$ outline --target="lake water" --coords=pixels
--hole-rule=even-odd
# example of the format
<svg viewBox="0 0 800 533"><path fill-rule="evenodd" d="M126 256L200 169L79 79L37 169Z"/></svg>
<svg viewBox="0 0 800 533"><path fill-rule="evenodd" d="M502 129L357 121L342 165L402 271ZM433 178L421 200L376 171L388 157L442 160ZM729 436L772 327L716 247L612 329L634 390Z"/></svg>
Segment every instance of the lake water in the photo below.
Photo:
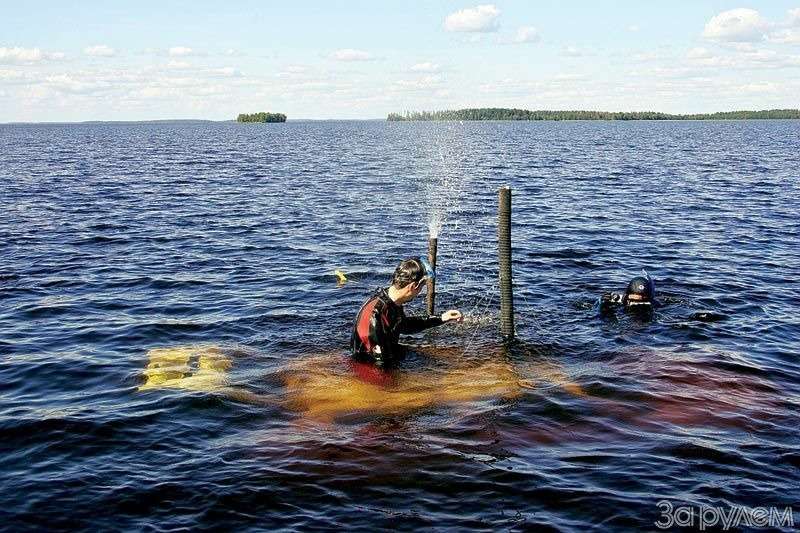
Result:
<svg viewBox="0 0 800 533"><path fill-rule="evenodd" d="M800 283L800 121L677 122L396 123L353 121L247 125L220 123L0 125L0 529L180 530L211 529L538 529L562 531L652 529L662 517L658 501L693 507L794 507L794 523L800 522ZM416 347L389 383L377 385L356 374L345 358L351 325L358 308L376 287L386 284L399 259L424 254L430 224L439 228L437 307L462 309L467 318L407 340ZM518 344L508 347L499 342L496 230L497 188L513 187L513 266ZM602 321L592 304L603 291L619 290L644 267L653 277L663 304L650 322L625 315ZM424 302L413 302L408 312L422 312ZM336 268L349 278L337 285Z"/></svg>

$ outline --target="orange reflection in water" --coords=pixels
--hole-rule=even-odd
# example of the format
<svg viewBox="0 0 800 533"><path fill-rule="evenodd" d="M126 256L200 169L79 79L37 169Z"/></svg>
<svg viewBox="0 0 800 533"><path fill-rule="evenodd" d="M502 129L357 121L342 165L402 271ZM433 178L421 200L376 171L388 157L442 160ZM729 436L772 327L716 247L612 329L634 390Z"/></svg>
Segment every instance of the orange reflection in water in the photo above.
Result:
<svg viewBox="0 0 800 533"><path fill-rule="evenodd" d="M401 414L434 406L475 400L490 397L515 398L521 394L523 386L512 365L505 362L485 362L471 367L443 370L433 369L422 371L395 371L386 375L387 379L377 382L358 368L348 364L340 353L302 359L287 369L284 375L286 387L286 406L314 420L329 421L341 416L353 414Z"/></svg>
<svg viewBox="0 0 800 533"><path fill-rule="evenodd" d="M368 414L400 414L436 406L470 402L490 398L512 399L521 396L524 390L536 387L539 381L555 384L576 395L584 395L583 390L569 378L559 366L549 362L540 361L526 369L526 375L521 375L518 368L505 357L503 348L496 346L482 349L480 359L465 356L463 348L437 348L429 346L417 346L415 351L442 364L427 365L419 369L405 369L383 373L370 366L350 363L341 353L302 358L293 363L284 373L287 406L314 420L329 421L341 416L359 413Z"/></svg>
<svg viewBox="0 0 800 533"><path fill-rule="evenodd" d="M520 375L519 369L509 361L501 347L495 346L480 350L480 358L466 357L462 348L414 347L426 360L419 369L405 369L383 372L370 365L355 363L339 352L297 358L276 372L286 386L281 393L259 394L231 385L227 374L232 365L232 359L226 356L224 348L213 346L180 346L153 349L148 352L148 365L144 372L145 381L138 390L157 388L177 388L221 394L236 400L256 404L279 404L308 418L319 421L331 421L348 415L403 414L440 405L463 403L490 398L512 399L521 396L524 389L535 388L540 381L556 384L577 395L584 395L580 387L569 379L557 364L541 361L527 369L525 376Z"/></svg>
<svg viewBox="0 0 800 533"><path fill-rule="evenodd" d="M369 365L354 364L347 356L338 352L296 358L270 375L279 377L283 384L282 390L260 394L231 384L228 375L234 356L221 347L205 345L153 349L148 352L148 361L139 390L169 388L211 392L252 404L279 405L309 420L327 422L353 415L400 415L444 405L462 404L492 398L513 399L522 396L527 389L554 385L586 402L587 416L597 420L597 416L640 426L668 423L687 427L706 425L745 427L753 422L781 412L782 406L779 390L756 371L745 372L748 362L740 355L696 352L689 354L666 350L635 349L619 354L612 360L590 368L601 371L599 375L583 375L582 379L604 384L601 391L589 386L588 393L559 365L547 358L530 354L516 357L513 364L502 346L484 346L467 356L461 348L414 347L420 356L419 365L384 373ZM581 426L590 421L572 420L569 428L562 428L564 421L531 420L529 429L539 435L534 441L560 440L594 433ZM627 385L619 385L621 378Z"/></svg>

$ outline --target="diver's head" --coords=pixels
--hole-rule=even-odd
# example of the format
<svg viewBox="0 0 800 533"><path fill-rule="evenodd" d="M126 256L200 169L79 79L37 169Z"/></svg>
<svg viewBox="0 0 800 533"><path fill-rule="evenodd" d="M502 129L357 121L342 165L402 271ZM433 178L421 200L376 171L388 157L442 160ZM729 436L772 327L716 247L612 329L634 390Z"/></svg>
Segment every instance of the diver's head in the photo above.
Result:
<svg viewBox="0 0 800 533"><path fill-rule="evenodd" d="M433 270L427 260L421 258L410 258L401 262L395 270L392 279L390 290L399 297L395 300L402 304L403 303L413 300L422 290L425 285L425 279L434 277Z"/></svg>
<svg viewBox="0 0 800 533"><path fill-rule="evenodd" d="M625 294L623 299L625 306L629 308L641 306L646 306L651 307L655 296L654 283L649 277L637 276L630 281L626 289Z"/></svg>

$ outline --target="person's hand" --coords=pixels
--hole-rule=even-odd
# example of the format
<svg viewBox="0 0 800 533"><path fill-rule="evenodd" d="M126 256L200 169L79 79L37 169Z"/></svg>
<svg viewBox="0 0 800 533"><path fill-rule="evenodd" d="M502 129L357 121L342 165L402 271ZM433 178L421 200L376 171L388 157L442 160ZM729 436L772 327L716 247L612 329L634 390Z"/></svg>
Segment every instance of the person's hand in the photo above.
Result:
<svg viewBox="0 0 800 533"><path fill-rule="evenodd" d="M450 310L442 313L441 318L443 322L456 321L462 322L463 316L460 311L456 310Z"/></svg>

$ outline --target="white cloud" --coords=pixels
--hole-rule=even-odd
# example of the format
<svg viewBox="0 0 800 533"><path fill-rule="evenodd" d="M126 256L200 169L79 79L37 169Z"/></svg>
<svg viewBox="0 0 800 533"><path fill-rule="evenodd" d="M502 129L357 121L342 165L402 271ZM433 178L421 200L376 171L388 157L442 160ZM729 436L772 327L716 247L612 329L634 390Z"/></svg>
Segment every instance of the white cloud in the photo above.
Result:
<svg viewBox="0 0 800 533"><path fill-rule="evenodd" d="M800 66L800 56L782 53L775 50L763 49L747 46L737 46L732 49L724 48L715 53L703 47L692 48L685 54L687 67L682 68L687 75L692 75L707 69L721 69L725 71L744 70L784 69Z"/></svg>
<svg viewBox="0 0 800 533"><path fill-rule="evenodd" d="M63 52L57 52L47 53L38 48L4 47L0 47L0 64L33 64L48 60L51 61L63 60L66 56Z"/></svg>
<svg viewBox="0 0 800 533"><path fill-rule="evenodd" d="M632 55L632 60L638 62L648 62L655 61L663 59L663 54L656 52L651 51L647 52L639 52Z"/></svg>
<svg viewBox="0 0 800 533"><path fill-rule="evenodd" d="M174 88L156 87L150 86L152 87L146 87L129 92L130 97L138 99L138 98L147 99L158 99L171 97L180 98L183 94L183 92Z"/></svg>
<svg viewBox="0 0 800 533"><path fill-rule="evenodd" d="M552 77L552 81L555 83L562 82L573 82L577 81L586 80L587 76L583 74L575 74L569 73L571 74L558 74Z"/></svg>
<svg viewBox="0 0 800 533"><path fill-rule="evenodd" d="M0 63L32 63L42 61L45 57L44 53L38 48L27 49L18 47L10 48L2 47L0 50Z"/></svg>
<svg viewBox="0 0 800 533"><path fill-rule="evenodd" d="M17 82L24 82L29 79L30 76L20 71L14 70L4 70L0 69L0 81L8 83Z"/></svg>
<svg viewBox="0 0 800 533"><path fill-rule="evenodd" d="M411 91L428 90L439 88L441 88L442 77L431 74L430 76L426 76L420 79L408 80L399 80L395 82L395 87L399 90Z"/></svg>
<svg viewBox="0 0 800 533"><path fill-rule="evenodd" d="M183 61L172 60L167 63L166 67L170 69L179 70L183 70L191 68L193 66L189 62Z"/></svg>
<svg viewBox="0 0 800 533"><path fill-rule="evenodd" d="M53 97L53 91L43 86L39 85L29 86L27 87L19 93L23 100L32 101L42 100Z"/></svg>
<svg viewBox="0 0 800 533"><path fill-rule="evenodd" d="M576 47L572 46L567 46L562 49L562 54L569 57L581 57L587 54Z"/></svg>
<svg viewBox="0 0 800 533"><path fill-rule="evenodd" d="M196 54L192 48L181 46L171 47L168 51L168 55L172 57L184 57L194 55Z"/></svg>
<svg viewBox="0 0 800 533"><path fill-rule="evenodd" d="M711 53L708 49L701 47L696 47L689 50L685 56L689 59L702 59L706 58L711 57Z"/></svg>
<svg viewBox="0 0 800 533"><path fill-rule="evenodd" d="M785 44L800 44L800 28L784 28L786 29L777 30L771 34L770 33L769 40L771 42Z"/></svg>
<svg viewBox="0 0 800 533"><path fill-rule="evenodd" d="M601 87L603 83L584 75L564 73L548 78L539 78L534 80L506 78L495 82L478 86L478 92L492 96L492 101L503 102L502 98L510 98L508 107L526 107L534 109L549 108L574 108L576 101L583 101L585 97L599 95L602 91ZM535 103L528 105L517 103L532 98Z"/></svg>
<svg viewBox="0 0 800 533"><path fill-rule="evenodd" d="M750 42L733 42L731 43L725 43L724 46L730 49L740 52L752 52L757 50L757 46Z"/></svg>
<svg viewBox="0 0 800 533"><path fill-rule="evenodd" d="M792 55L787 55L779 53L774 50L758 50L750 52L741 55L739 59L745 66L755 68L774 68L795 67L800 66L800 56Z"/></svg>
<svg viewBox="0 0 800 533"><path fill-rule="evenodd" d="M757 93L777 93L780 89L780 85L770 82L756 82L738 86L737 90L742 92Z"/></svg>
<svg viewBox="0 0 800 533"><path fill-rule="evenodd" d="M639 26L634 24L635 25L629 25L626 29L630 32L638 32L640 31L640 27Z"/></svg>
<svg viewBox="0 0 800 533"><path fill-rule="evenodd" d="M514 38L514 43L534 43L540 41L541 37L538 31L535 27L529 26L525 26L518 29L516 34Z"/></svg>
<svg viewBox="0 0 800 533"><path fill-rule="evenodd" d="M116 55L116 50L106 45L96 45L84 48L84 54L88 56L97 57L112 57Z"/></svg>
<svg viewBox="0 0 800 533"><path fill-rule="evenodd" d="M491 4L487 4L461 10L453 13L447 16L444 23L444 30L451 32L496 32L499 26L497 19L500 13L496 6Z"/></svg>
<svg viewBox="0 0 800 533"><path fill-rule="evenodd" d="M777 29L768 36L769 41L772 42L786 44L800 44L800 8L792 9L787 12L787 18L785 22L779 25Z"/></svg>
<svg viewBox="0 0 800 533"><path fill-rule="evenodd" d="M79 94L91 94L111 88L110 84L103 80L88 81L66 74L59 74L45 78L45 83L50 87L60 92Z"/></svg>
<svg viewBox="0 0 800 533"><path fill-rule="evenodd" d="M293 88L301 90L306 90L327 89L331 88L335 85L327 81L321 80L311 80L298 83L292 85Z"/></svg>
<svg viewBox="0 0 800 533"><path fill-rule="evenodd" d="M300 65L289 65L279 71L274 75L279 78L286 78L293 79L304 78L309 72L308 66Z"/></svg>
<svg viewBox="0 0 800 533"><path fill-rule="evenodd" d="M212 69L208 72L213 76L218 77L224 77L228 78L237 77L242 77L243 75L239 70L232 67L224 67L222 68Z"/></svg>
<svg viewBox="0 0 800 533"><path fill-rule="evenodd" d="M800 8L790 9L787 13L788 17L787 23L789 26L800 27Z"/></svg>
<svg viewBox="0 0 800 533"><path fill-rule="evenodd" d="M725 11L711 18L705 26L702 36L710 40L725 42L754 42L763 40L770 24L762 18L758 11L746 8L738 8L729 11Z"/></svg>
<svg viewBox="0 0 800 533"><path fill-rule="evenodd" d="M424 62L413 65L409 69L414 72L434 73L442 71L440 65L430 62Z"/></svg>
<svg viewBox="0 0 800 533"><path fill-rule="evenodd" d="M43 70L24 68L0 70L0 88L13 87L13 97L27 105L36 105L43 99L50 99L53 105L86 110L96 106L108 106L112 101L115 109L141 110L150 109L149 101L155 98L165 101L166 113L174 113L175 109L191 107L197 103L207 104L208 99L230 104L231 95L253 94L249 86L255 87L255 83L242 77L240 72L229 67L182 70L169 70L161 66L146 66L139 68L114 69L105 67L106 62L90 62L84 69L75 64L63 72L50 74ZM2 114L8 113L7 109L1 109ZM76 115L77 119L86 115Z"/></svg>
<svg viewBox="0 0 800 533"><path fill-rule="evenodd" d="M479 85L478 89L481 93L492 94L528 94L540 87L541 83L524 80L518 80L511 78L505 78L492 82Z"/></svg>
<svg viewBox="0 0 800 533"><path fill-rule="evenodd" d="M375 59L372 55L365 51L353 49L341 49L331 53L331 58L336 60L349 62L354 61L369 61Z"/></svg>

